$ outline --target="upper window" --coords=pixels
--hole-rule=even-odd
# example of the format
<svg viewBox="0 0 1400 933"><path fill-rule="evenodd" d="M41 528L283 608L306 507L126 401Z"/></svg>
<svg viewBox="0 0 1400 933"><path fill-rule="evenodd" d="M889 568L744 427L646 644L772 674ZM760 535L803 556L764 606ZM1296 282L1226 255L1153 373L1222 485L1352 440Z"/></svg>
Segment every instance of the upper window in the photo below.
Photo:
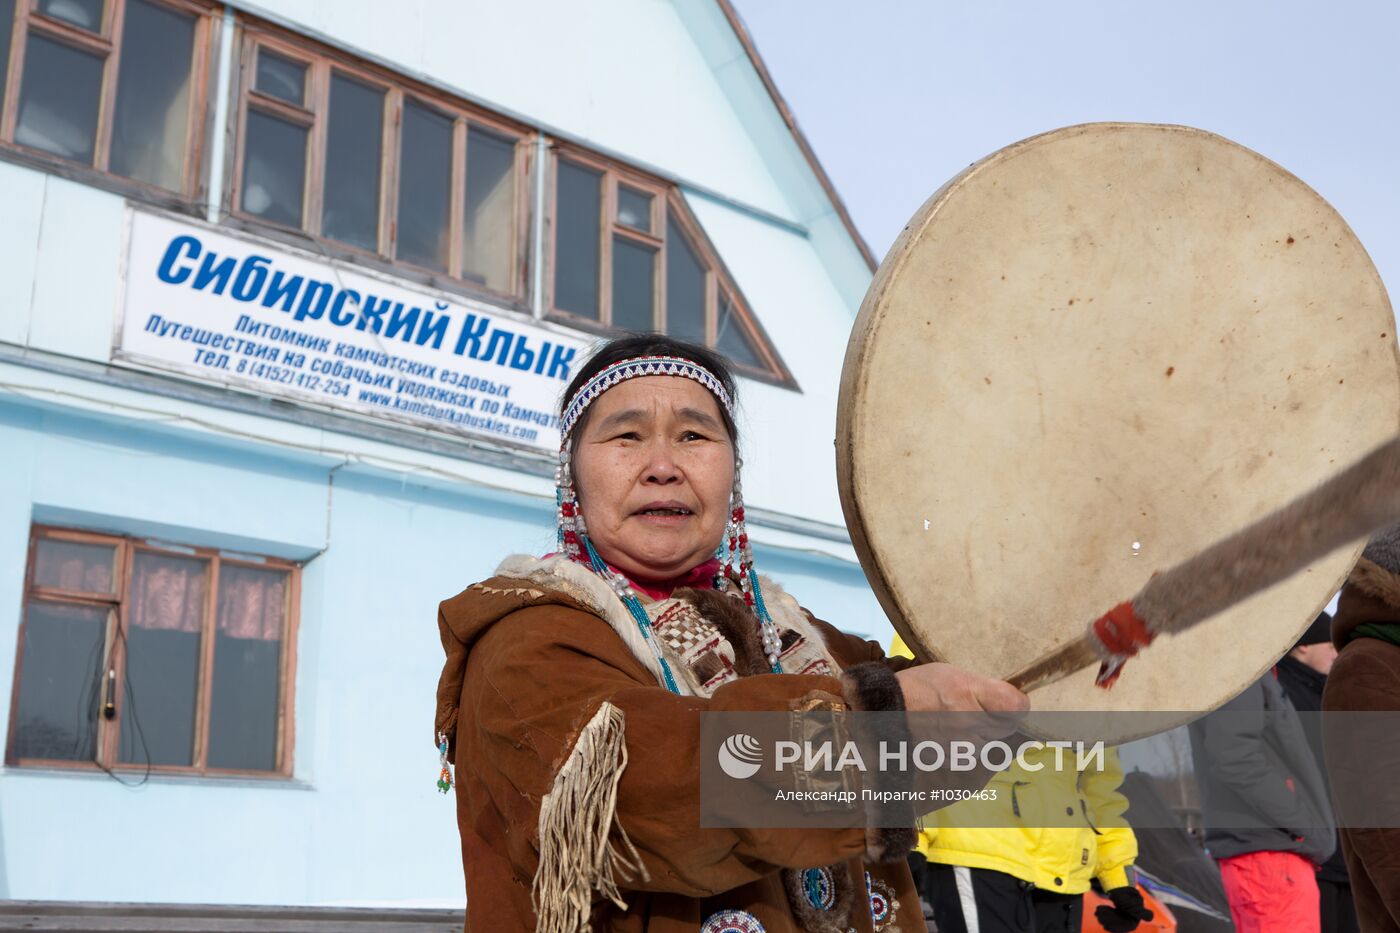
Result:
<svg viewBox="0 0 1400 933"><path fill-rule="evenodd" d="M292 710L290 648L293 644L298 568L281 561L60 529L36 528L32 535L6 761L12 764L140 769L193 773L291 773Z"/></svg>
<svg viewBox="0 0 1400 933"><path fill-rule="evenodd" d="M518 297L523 293L524 159L523 132L383 74L250 30L243 57L242 127L234 204L239 214L295 229L391 260L461 280L501 295Z"/></svg>
<svg viewBox="0 0 1400 933"><path fill-rule="evenodd" d="M414 270L525 305L528 277L544 294L529 293L553 319L593 331L655 331L702 343L724 353L744 374L791 386L792 377L674 185L570 145L538 169L530 165L537 132L430 88L253 19L240 18L239 73L227 175L229 211L237 217L293 231L398 268ZM201 153L224 128L207 126L205 107L213 97L210 60L216 8L202 0L0 0L0 148L114 179L154 200L193 199L200 189ZM536 197L546 199L536 236L526 235Z"/></svg>
<svg viewBox="0 0 1400 933"><path fill-rule="evenodd" d="M744 373L780 381L791 379L705 237L674 189L579 152L561 153L554 165L552 315L561 320L621 330L657 332L705 344L722 352Z"/></svg>
<svg viewBox="0 0 1400 933"><path fill-rule="evenodd" d="M189 195L195 185L195 142L203 124L203 91L210 22L207 8L182 0L0 0L0 142L165 190Z"/></svg>

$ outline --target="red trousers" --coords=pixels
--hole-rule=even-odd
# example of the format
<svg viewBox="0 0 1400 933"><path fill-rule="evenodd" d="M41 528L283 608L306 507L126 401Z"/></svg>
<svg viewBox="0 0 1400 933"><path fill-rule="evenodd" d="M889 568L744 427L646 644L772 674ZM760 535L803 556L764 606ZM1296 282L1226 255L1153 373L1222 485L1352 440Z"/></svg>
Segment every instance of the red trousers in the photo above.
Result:
<svg viewBox="0 0 1400 933"><path fill-rule="evenodd" d="M1316 869L1310 861L1294 853L1275 851L1260 851L1218 860L1224 887L1237 933L1320 933L1319 889L1316 879Z"/></svg>

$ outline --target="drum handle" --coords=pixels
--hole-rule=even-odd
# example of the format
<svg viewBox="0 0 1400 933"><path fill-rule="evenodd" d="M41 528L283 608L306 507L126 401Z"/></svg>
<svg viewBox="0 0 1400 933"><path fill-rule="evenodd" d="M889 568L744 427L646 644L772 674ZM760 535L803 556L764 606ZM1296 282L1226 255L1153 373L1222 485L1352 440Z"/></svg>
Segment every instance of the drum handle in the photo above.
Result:
<svg viewBox="0 0 1400 933"><path fill-rule="evenodd" d="M1319 486L1166 571L1155 574L1129 602L1130 615L1145 628L1145 637L1119 639L1105 638L1105 631L1120 632L1124 605L1092 622L1082 637L1046 655L1007 679L1026 692L1062 679L1099 661L1101 686L1111 686L1124 662L1158 635L1180 633L1304 569L1330 553L1400 521L1400 437L1388 441Z"/></svg>

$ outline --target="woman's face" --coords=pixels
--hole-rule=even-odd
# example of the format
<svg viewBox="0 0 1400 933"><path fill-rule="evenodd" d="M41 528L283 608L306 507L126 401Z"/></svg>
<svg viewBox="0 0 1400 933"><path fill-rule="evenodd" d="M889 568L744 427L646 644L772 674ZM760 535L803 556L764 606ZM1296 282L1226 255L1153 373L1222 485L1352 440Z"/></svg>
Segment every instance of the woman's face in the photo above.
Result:
<svg viewBox="0 0 1400 933"><path fill-rule="evenodd" d="M593 402L573 460L574 481L587 532L603 559L636 580L661 581L675 578L712 556L724 534L734 473L734 448L721 416L717 399L705 388L688 378L673 376L636 377L616 385Z"/></svg>

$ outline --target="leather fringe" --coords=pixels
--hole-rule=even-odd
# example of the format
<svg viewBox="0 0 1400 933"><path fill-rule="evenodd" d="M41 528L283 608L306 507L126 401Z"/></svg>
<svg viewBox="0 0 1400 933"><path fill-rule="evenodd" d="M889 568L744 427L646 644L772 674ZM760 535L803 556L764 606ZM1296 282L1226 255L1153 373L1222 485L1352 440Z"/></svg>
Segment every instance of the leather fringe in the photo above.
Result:
<svg viewBox="0 0 1400 933"><path fill-rule="evenodd" d="M585 726L554 779L552 790L541 801L539 824L540 861L532 885L532 900L540 933L577 933L589 931L595 890L625 911L615 872L637 873L645 880L649 877L636 851L616 818L617 787L627 763L624 712L609 702L604 702ZM625 852L619 852L608 839L615 826Z"/></svg>

